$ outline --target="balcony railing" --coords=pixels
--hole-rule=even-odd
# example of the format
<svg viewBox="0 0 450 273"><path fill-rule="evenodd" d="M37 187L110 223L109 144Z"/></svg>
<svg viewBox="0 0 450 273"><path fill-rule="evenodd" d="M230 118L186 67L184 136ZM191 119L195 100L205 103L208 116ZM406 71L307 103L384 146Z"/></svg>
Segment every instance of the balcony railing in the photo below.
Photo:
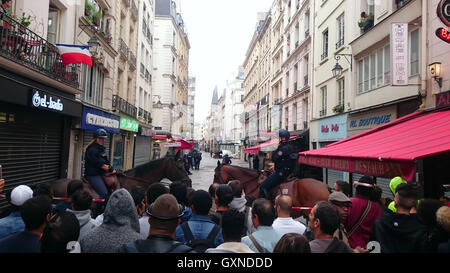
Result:
<svg viewBox="0 0 450 273"><path fill-rule="evenodd" d="M3 13L0 28L0 55L4 57L61 82L71 87L78 88L79 86L78 65L71 65L65 66L62 61L58 48L29 29L7 15Z"/></svg>
<svg viewBox="0 0 450 273"><path fill-rule="evenodd" d="M138 8L137 8L134 0L131 0L131 14L132 20L133 18L136 22L137 21L139 17L138 12Z"/></svg>
<svg viewBox="0 0 450 273"><path fill-rule="evenodd" d="M327 58L328 56L328 52L324 52L321 56L321 60L323 60Z"/></svg>
<svg viewBox="0 0 450 273"><path fill-rule="evenodd" d="M145 67L143 63L141 63L140 66L140 75L141 73L143 77L145 74Z"/></svg>
<svg viewBox="0 0 450 273"><path fill-rule="evenodd" d="M124 99L117 95L113 95L113 97L112 106L113 110L117 110L132 117L137 117L137 108L128 102Z"/></svg>
<svg viewBox="0 0 450 273"><path fill-rule="evenodd" d="M320 111L320 115L321 117L326 115L326 109L324 109Z"/></svg>
<svg viewBox="0 0 450 273"><path fill-rule="evenodd" d="M339 40L336 44L336 49L338 49L342 46L344 45L344 37L343 37L340 39Z"/></svg>
<svg viewBox="0 0 450 273"><path fill-rule="evenodd" d="M145 79L151 83L151 76L150 72L146 69L145 74Z"/></svg>
<svg viewBox="0 0 450 273"><path fill-rule="evenodd" d="M304 86L308 86L309 84L308 79L309 81L309 77L310 76L306 75L304 77Z"/></svg>
<svg viewBox="0 0 450 273"><path fill-rule="evenodd" d="M120 38L119 41L119 50L122 55L125 58L123 59L128 59L128 55L129 49L125 42L124 42L122 38Z"/></svg>
<svg viewBox="0 0 450 273"><path fill-rule="evenodd" d="M122 1L126 7L130 7L131 5L131 0L122 0Z"/></svg>
<svg viewBox="0 0 450 273"><path fill-rule="evenodd" d="M136 69L137 61L136 57L132 51L130 49L129 51L129 57L130 67Z"/></svg>

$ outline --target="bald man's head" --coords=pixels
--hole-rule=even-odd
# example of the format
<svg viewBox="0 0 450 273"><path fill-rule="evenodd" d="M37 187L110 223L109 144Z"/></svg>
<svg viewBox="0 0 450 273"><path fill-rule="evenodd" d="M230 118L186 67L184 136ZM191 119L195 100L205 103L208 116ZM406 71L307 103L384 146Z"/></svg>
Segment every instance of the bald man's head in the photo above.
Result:
<svg viewBox="0 0 450 273"><path fill-rule="evenodd" d="M288 195L279 195L275 200L275 206L280 208L278 210L284 214L286 214L290 215L293 203L292 202L292 198Z"/></svg>

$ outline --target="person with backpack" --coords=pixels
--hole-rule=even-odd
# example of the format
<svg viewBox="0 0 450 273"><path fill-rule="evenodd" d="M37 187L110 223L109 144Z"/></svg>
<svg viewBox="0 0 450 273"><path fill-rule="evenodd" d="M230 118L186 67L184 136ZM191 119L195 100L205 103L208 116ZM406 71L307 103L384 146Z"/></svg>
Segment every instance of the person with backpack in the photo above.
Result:
<svg viewBox="0 0 450 273"><path fill-rule="evenodd" d="M193 215L190 220L177 227L176 232L175 240L179 241L193 248L198 253L204 253L209 248L214 248L223 243L222 231L219 225L215 224L208 216L209 211L212 205L212 199L209 194L209 193L203 190L197 190L193 195L191 199Z"/></svg>
<svg viewBox="0 0 450 273"><path fill-rule="evenodd" d="M232 209L232 208L236 209L240 212L244 213L245 220L245 224L243 230L242 236L244 236L253 233L255 230L251 218L251 207L247 205L247 200L245 197L244 189L243 188L243 184L238 180L233 180L229 182L228 183L228 184L231 188L233 192L233 199L229 205L229 208Z"/></svg>
<svg viewBox="0 0 450 273"><path fill-rule="evenodd" d="M155 202L148 207L147 212L149 219L150 226L149 235L146 240L137 240L133 242L122 245L117 252L121 253L195 253L192 248L181 242L175 241L175 230L181 221L180 219L184 212L183 208L178 203L175 197L170 194L163 194L156 199Z"/></svg>

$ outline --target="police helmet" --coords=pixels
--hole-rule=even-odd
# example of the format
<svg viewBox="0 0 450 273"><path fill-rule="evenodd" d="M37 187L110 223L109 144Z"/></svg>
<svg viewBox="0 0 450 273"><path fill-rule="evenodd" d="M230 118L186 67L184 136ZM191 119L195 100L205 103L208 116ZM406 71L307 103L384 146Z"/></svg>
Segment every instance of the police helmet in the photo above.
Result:
<svg viewBox="0 0 450 273"><path fill-rule="evenodd" d="M106 139L107 137L107 132L103 129L97 129L94 133L94 138L101 138Z"/></svg>
<svg viewBox="0 0 450 273"><path fill-rule="evenodd" d="M289 140L290 136L290 135L289 131L285 130L286 129L283 129L279 130L279 137L282 138Z"/></svg>

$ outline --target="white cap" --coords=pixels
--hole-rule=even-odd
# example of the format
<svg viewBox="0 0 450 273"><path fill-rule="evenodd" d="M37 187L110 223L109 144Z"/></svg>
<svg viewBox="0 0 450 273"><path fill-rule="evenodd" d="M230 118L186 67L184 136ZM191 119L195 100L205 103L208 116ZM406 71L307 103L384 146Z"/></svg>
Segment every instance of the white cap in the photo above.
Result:
<svg viewBox="0 0 450 273"><path fill-rule="evenodd" d="M11 193L11 202L13 205L20 206L24 203L29 199L33 197L33 193L32 189L28 186L24 185L21 185L14 188Z"/></svg>

